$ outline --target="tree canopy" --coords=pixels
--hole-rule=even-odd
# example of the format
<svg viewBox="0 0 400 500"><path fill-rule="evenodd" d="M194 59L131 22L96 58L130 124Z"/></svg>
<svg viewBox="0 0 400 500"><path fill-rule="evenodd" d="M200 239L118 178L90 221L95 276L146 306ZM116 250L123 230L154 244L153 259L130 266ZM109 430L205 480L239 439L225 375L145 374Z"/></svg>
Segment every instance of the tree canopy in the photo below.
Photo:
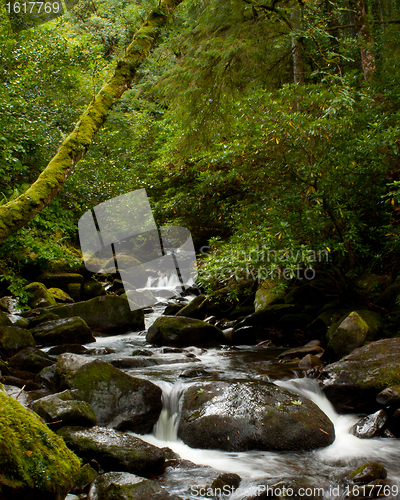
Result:
<svg viewBox="0 0 400 500"><path fill-rule="evenodd" d="M123 0L81 0L64 16L14 34L3 9L0 33L1 99L0 252L4 277L36 265L46 266L53 260L79 258L76 223L82 213L102 201L135 189L146 188L158 223L180 224L190 229L202 258L200 284L209 289L246 276L261 277L285 263L294 273L317 259L334 287L349 286L353 279L369 269L396 273L399 235L398 216L399 204L400 2L384 0L298 0L204 0L127 2Z"/></svg>

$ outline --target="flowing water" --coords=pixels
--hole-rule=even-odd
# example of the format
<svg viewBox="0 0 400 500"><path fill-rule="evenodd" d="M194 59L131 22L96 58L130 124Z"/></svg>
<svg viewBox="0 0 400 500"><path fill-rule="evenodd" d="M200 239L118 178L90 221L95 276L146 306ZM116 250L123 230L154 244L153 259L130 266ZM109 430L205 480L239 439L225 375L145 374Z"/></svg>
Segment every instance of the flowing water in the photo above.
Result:
<svg viewBox="0 0 400 500"><path fill-rule="evenodd" d="M167 490L187 499L204 498L200 496L201 488L206 488L221 472L238 473L243 480L237 490L222 497L231 500L243 500L262 492L266 484L275 484L283 480L296 479L320 489L319 494L326 499L344 499L345 493L343 479L348 473L368 461L380 462L385 466L393 486L382 495L387 499L400 498L398 492L400 481L400 440L386 438L360 439L348 433L350 429L359 418L355 415L338 415L319 388L317 381L303 377L303 372L294 366L278 364L275 359L285 348L260 348L256 346L242 346L202 349L193 347L184 349L180 352L166 352L163 348L146 345L145 332L138 332L110 337L99 337L96 343L88 346L99 350L99 358L111 361L131 356L133 350L144 349L152 352L152 356L137 357L150 365L126 370L129 374L149 379L160 386L163 391L163 410L152 434L138 437L160 447L169 447L186 461L177 467L167 467L165 472L158 480ZM304 452L271 452L251 451L234 453L190 448L177 438L177 434L183 393L191 383L206 380L247 381L261 378L271 381L281 387L311 399L331 420L335 426L336 438L333 444L326 448ZM145 317L147 329L161 313L166 305L161 304ZM207 372L196 378L183 378L179 376L189 368L201 368ZM163 285L173 290L176 284L166 281ZM156 292L161 283L153 283L151 290ZM109 353L110 347L114 352Z"/></svg>

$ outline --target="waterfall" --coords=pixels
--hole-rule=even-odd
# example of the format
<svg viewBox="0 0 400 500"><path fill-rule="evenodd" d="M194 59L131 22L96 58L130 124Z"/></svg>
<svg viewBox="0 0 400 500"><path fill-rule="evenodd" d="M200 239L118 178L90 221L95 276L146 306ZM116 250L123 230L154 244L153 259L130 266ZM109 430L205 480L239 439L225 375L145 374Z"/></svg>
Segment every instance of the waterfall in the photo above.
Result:
<svg viewBox="0 0 400 500"><path fill-rule="evenodd" d="M184 385L181 381L177 381L175 384L159 383L163 391L162 396L163 407L159 419L154 428L154 436L161 441L177 441L177 436L182 402L182 398L184 390Z"/></svg>

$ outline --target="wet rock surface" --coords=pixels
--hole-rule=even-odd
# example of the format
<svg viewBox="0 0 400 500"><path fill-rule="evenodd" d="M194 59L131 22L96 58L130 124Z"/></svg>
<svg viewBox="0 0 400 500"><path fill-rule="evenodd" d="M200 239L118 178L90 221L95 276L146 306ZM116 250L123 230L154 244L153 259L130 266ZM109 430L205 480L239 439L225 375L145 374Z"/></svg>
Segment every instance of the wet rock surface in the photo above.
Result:
<svg viewBox="0 0 400 500"><path fill-rule="evenodd" d="M57 345L69 343L83 344L95 342L96 340L86 322L79 317L71 317L73 318L68 318L44 322L29 331L38 343L44 345Z"/></svg>
<svg viewBox="0 0 400 500"><path fill-rule="evenodd" d="M251 382L239 383L213 382L193 384L185 393L178 435L187 444L191 447L231 451L258 450L306 450L326 446L332 443L335 435L333 425L326 415L311 401L282 389L271 383L265 382Z"/></svg>
<svg viewBox="0 0 400 500"><path fill-rule="evenodd" d="M324 393L340 412L348 411L373 411L380 408L376 400L377 395L386 388L400 384L400 338L392 338L379 340L357 349L347 356L336 362L325 367L321 373L321 377Z"/></svg>
<svg viewBox="0 0 400 500"><path fill-rule="evenodd" d="M200 320L181 316L163 316L158 318L149 329L146 338L147 342L157 345L177 347L192 346L216 346L225 343L225 340L221 330L213 325Z"/></svg>
<svg viewBox="0 0 400 500"><path fill-rule="evenodd" d="M75 451L77 455L87 461L94 459L98 462L105 471L124 471L140 475L145 475L155 473L160 473L166 457L166 452L161 449L147 443L132 435L107 428L95 426L89 429L78 427L64 427L56 432L64 439L69 448Z"/></svg>
<svg viewBox="0 0 400 500"><path fill-rule="evenodd" d="M88 500L153 500L182 500L181 498L168 492L154 481L128 473L116 472L110 472L100 476L93 482L88 495Z"/></svg>
<svg viewBox="0 0 400 500"><path fill-rule="evenodd" d="M161 396L162 392L158 386L146 380L130 376L112 365L103 361L69 353L65 353L59 356L57 363L57 372L60 388L70 388L78 390L79 398L89 403L96 413L97 421L100 425L106 424L117 429L128 430L144 434L151 431L158 419L162 408Z"/></svg>

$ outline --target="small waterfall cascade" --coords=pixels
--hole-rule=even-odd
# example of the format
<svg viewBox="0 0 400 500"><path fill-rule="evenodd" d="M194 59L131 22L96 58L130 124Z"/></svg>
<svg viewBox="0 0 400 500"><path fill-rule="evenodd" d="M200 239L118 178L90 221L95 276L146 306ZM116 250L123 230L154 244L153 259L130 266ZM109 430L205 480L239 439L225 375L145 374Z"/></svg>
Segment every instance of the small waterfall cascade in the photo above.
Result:
<svg viewBox="0 0 400 500"><path fill-rule="evenodd" d="M174 384L162 383L158 382L163 391L162 398L163 408L158 421L154 428L154 436L161 441L176 441L177 439L178 428L182 403L182 399L184 391L184 384L180 381L178 381Z"/></svg>
<svg viewBox="0 0 400 500"><path fill-rule="evenodd" d="M181 282L180 282L176 273L172 273L164 276L156 277L148 277L147 282L145 288L148 289L174 289L181 286Z"/></svg>

